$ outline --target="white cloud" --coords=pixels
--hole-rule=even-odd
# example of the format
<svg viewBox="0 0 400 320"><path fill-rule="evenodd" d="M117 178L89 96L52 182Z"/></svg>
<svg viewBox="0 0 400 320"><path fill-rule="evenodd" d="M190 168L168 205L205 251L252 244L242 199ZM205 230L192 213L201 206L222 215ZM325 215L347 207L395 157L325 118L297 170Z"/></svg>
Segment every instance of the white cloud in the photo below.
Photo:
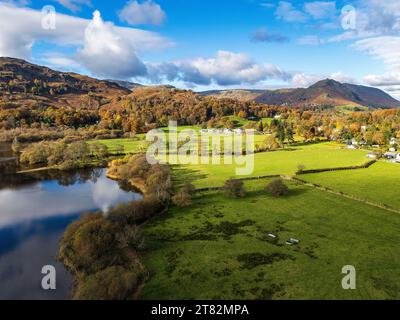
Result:
<svg viewBox="0 0 400 320"><path fill-rule="evenodd" d="M336 2L334 1L317 1L313 2L308 2L304 4L304 10L315 19L322 19L332 17L336 12Z"/></svg>
<svg viewBox="0 0 400 320"><path fill-rule="evenodd" d="M292 79L292 86L297 87L308 87L318 81L323 79L323 77L319 75L308 74L302 73L297 73L299 74L295 74Z"/></svg>
<svg viewBox="0 0 400 320"><path fill-rule="evenodd" d="M381 75L368 75L364 77L364 82L370 85L375 86L395 86L400 85L400 72L388 72Z"/></svg>
<svg viewBox="0 0 400 320"><path fill-rule="evenodd" d="M275 12L275 16L279 19L283 20L287 22L304 22L308 19L307 15L300 10L297 10L290 2L284 1L280 1L277 8Z"/></svg>
<svg viewBox="0 0 400 320"><path fill-rule="evenodd" d="M244 54L225 51L218 51L217 56L213 58L198 58L190 60L180 61L158 64L153 64L149 65L149 73L154 82L159 82L165 79L172 81L182 81L185 83L197 85L205 85L216 84L222 86L245 84L253 84L270 79L277 79L286 81L292 78L290 74L271 64L258 64L253 62L251 58Z"/></svg>
<svg viewBox="0 0 400 320"><path fill-rule="evenodd" d="M32 1L28 0L0 0L0 3L4 3L11 4L19 6L25 6L27 5Z"/></svg>
<svg viewBox="0 0 400 320"><path fill-rule="evenodd" d="M26 8L20 8L6 4L0 4L0 56L8 56L20 58L30 58L32 47L37 40L42 40L61 45L79 45L83 39L83 32L89 22L86 20L65 15L57 14L56 19L56 30L47 30L42 28L42 21L43 17L42 12Z"/></svg>
<svg viewBox="0 0 400 320"><path fill-rule="evenodd" d="M74 12L81 10L81 9L83 5L90 6L91 6L91 1L89 0L54 0L63 6Z"/></svg>
<svg viewBox="0 0 400 320"><path fill-rule="evenodd" d="M353 47L370 55L374 58L380 60L385 64L387 71L382 74L371 74L364 77L364 81L366 84L380 87L400 85L400 37L390 36L383 36L381 37L377 37L360 40L355 43Z"/></svg>
<svg viewBox="0 0 400 320"><path fill-rule="evenodd" d="M60 53L47 53L43 55L39 58L39 63L43 63L53 68L64 69L62 70L70 71L73 69L77 70L81 67L79 63L73 59L59 54Z"/></svg>
<svg viewBox="0 0 400 320"><path fill-rule="evenodd" d="M375 58L383 60L384 63L392 69L400 70L400 37L390 36L384 36L382 37L377 37L360 40L353 45L356 49L366 52Z"/></svg>
<svg viewBox="0 0 400 320"><path fill-rule="evenodd" d="M121 78L129 78L146 74L146 68L143 62L137 57L134 44L128 42L119 34L115 32L114 26L110 23L105 23L102 19L99 11L95 11L93 19L87 27L85 31L85 40L83 48L79 50L78 55L80 61L82 61L83 65L97 75L104 77Z"/></svg>
<svg viewBox="0 0 400 320"><path fill-rule="evenodd" d="M360 0L354 4L355 12L355 29L342 32L342 33L334 36L329 39L330 42L336 42L356 39L381 36L396 35L400 32L400 1L396 0L388 0L384 1L376 0Z"/></svg>
<svg viewBox="0 0 400 320"><path fill-rule="evenodd" d="M331 74L330 75L326 74L316 74L298 73L294 75L293 74L292 82L292 86L297 87L309 87L309 86L314 84L319 81L329 78L337 81L343 83L356 83L355 79L346 75L339 71Z"/></svg>
<svg viewBox="0 0 400 320"><path fill-rule="evenodd" d="M164 22L166 18L166 14L158 4L150 0L139 4L136 0L132 0L126 4L124 8L119 12L119 16L121 20L126 22L132 25L160 25Z"/></svg>
<svg viewBox="0 0 400 320"><path fill-rule="evenodd" d="M128 70L134 75L143 74L143 64L136 55L146 51L152 51L172 46L171 42L155 33L133 28L122 28L102 21L100 14L94 16L94 20L89 20L61 14L56 14L56 30L46 30L42 28L42 12L27 8L22 8L0 3L0 56L7 56L27 59L31 59L32 48L38 40L64 47L73 47L77 49L76 55L68 56L63 59L72 59L78 63L82 63L93 75L123 78L128 77ZM58 56L58 63L63 56L61 52Z"/></svg>
<svg viewBox="0 0 400 320"><path fill-rule="evenodd" d="M340 71L338 72L332 73L329 77L329 78L337 81L343 83L350 83L355 84L357 81L352 77L347 75Z"/></svg>

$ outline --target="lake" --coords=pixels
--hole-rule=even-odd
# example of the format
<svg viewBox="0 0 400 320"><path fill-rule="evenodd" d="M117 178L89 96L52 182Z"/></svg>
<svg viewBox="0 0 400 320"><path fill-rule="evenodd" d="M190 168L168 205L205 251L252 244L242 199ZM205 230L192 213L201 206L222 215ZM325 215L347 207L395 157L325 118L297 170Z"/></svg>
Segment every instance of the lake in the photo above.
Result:
<svg viewBox="0 0 400 320"><path fill-rule="evenodd" d="M83 212L93 212L99 210L105 212L117 204L141 199L141 195L106 177L106 169L93 169L70 173L50 172L37 173L30 175L16 175L0 176L0 299L69 299L73 282L72 277L56 259L59 247L59 241L64 231L69 224L80 217ZM56 268L57 278L57 289L52 291L46 291L41 288L42 275L41 270L44 265L52 265Z"/></svg>

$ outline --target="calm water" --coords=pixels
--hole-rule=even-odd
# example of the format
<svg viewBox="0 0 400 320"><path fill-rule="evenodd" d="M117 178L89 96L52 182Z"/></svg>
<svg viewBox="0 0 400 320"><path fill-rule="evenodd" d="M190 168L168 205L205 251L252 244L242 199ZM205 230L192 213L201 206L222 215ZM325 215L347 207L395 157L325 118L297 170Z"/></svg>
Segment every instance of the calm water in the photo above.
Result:
<svg viewBox="0 0 400 320"><path fill-rule="evenodd" d="M117 204L141 198L140 194L127 191L116 182L107 178L105 169L95 169L72 174L62 174L54 172L43 173L32 176L16 176L0 177L0 231L0 299L68 299L72 285L72 277L56 259L59 241L66 227L83 213L100 209L106 211ZM55 265L57 273L57 289L53 291L45 291L41 289L41 270L44 265Z"/></svg>

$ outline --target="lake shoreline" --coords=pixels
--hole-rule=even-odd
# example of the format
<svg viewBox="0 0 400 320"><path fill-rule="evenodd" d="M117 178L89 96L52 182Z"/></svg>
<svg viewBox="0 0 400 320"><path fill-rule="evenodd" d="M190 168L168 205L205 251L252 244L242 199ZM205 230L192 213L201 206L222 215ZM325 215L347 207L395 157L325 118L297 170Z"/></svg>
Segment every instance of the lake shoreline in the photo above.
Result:
<svg viewBox="0 0 400 320"><path fill-rule="evenodd" d="M17 273L8 275L0 290L0 297L5 299L19 297L26 299L70 299L73 282L64 266L55 259L59 250L59 241L68 225L77 220L84 212L92 213L118 204L137 200L142 194L129 189L122 189L118 181L110 179L106 176L106 168L93 168L69 171L45 170L22 174L14 173L7 183L6 179L0 189L2 211L1 216L4 225L0 229L0 236L2 243L0 250L0 276L4 278L7 270L21 270L21 276L17 277ZM53 292L46 292L39 287L41 274L28 275L34 270L40 270L45 265L55 265L57 272L57 290ZM35 252L35 259L31 259L30 255Z"/></svg>

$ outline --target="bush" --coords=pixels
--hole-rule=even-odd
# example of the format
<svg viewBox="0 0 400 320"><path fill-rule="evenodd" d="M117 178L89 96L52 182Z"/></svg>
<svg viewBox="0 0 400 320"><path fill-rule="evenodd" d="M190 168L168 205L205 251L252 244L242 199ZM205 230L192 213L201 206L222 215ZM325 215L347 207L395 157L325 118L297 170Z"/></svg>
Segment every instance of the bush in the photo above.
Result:
<svg viewBox="0 0 400 320"><path fill-rule="evenodd" d="M144 236L142 231L140 227L136 225L131 225L133 226L126 225L120 232L117 236L118 244L119 242L119 247L122 249L129 248L137 250L141 250L144 249Z"/></svg>
<svg viewBox="0 0 400 320"><path fill-rule="evenodd" d="M194 185L188 182L185 182L183 186L182 191L183 191L190 195L193 195L196 189Z"/></svg>
<svg viewBox="0 0 400 320"><path fill-rule="evenodd" d="M88 160L90 153L89 147L87 143L83 141L79 141L68 144L63 140L60 141L51 142L43 141L38 143L32 144L22 151L20 158L21 163L26 163L32 165L37 165L37 164L53 166L59 166L59 169L66 170L82 167L82 161Z"/></svg>
<svg viewBox="0 0 400 320"><path fill-rule="evenodd" d="M224 189L225 193L230 197L237 198L245 196L244 183L240 180L230 179L225 182Z"/></svg>
<svg viewBox="0 0 400 320"><path fill-rule="evenodd" d="M191 199L191 195L185 190L183 189L181 190L173 196L172 200L175 205L179 207L186 207L190 206L192 202Z"/></svg>
<svg viewBox="0 0 400 320"><path fill-rule="evenodd" d="M132 298L131 297L138 288L141 281L141 275L134 271L128 270L119 266L113 266L87 277L79 282L73 297L76 300L120 300Z"/></svg>
<svg viewBox="0 0 400 320"><path fill-rule="evenodd" d="M168 202L170 198L171 194L172 184L170 174L170 167L163 165L155 165L150 168L147 174L146 181L146 188L149 193L155 195L159 199L164 202Z"/></svg>
<svg viewBox="0 0 400 320"><path fill-rule="evenodd" d="M112 221L119 222L122 224L127 224L131 225L138 224L142 223L151 218L158 213L164 209L164 205L157 196L153 195L148 195L141 201L134 201L130 203L118 205L118 206L110 210L108 215L108 219Z"/></svg>
<svg viewBox="0 0 400 320"><path fill-rule="evenodd" d="M301 164L300 164L297 166L298 172L302 172L306 169L305 165Z"/></svg>
<svg viewBox="0 0 400 320"><path fill-rule="evenodd" d="M97 272L107 267L125 262L125 258L120 249L120 245L117 238L118 230L117 225L103 218L101 214L95 214L91 215L86 215L79 220L71 224L67 229L61 241L60 248L60 260L73 272L82 272L86 274Z"/></svg>
<svg viewBox="0 0 400 320"><path fill-rule="evenodd" d="M271 194L272 196L277 197L283 196L288 194L289 190L287 186L284 183L282 179L277 179L268 184L266 188L267 192Z"/></svg>

